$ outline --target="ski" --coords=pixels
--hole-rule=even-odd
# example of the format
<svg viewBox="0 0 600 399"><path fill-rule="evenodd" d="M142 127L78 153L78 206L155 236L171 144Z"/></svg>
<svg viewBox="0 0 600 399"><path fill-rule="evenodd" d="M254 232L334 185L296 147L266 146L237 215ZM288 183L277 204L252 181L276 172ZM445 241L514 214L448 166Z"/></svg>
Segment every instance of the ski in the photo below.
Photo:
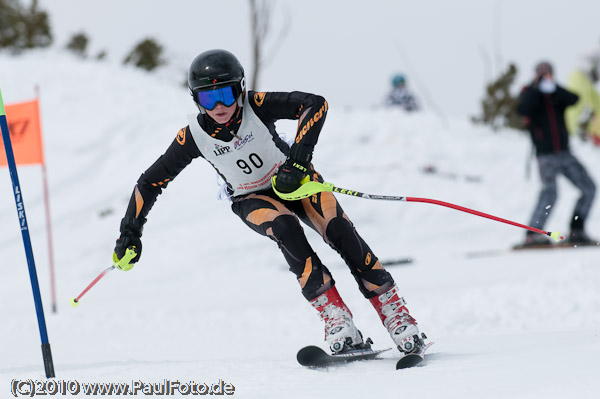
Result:
<svg viewBox="0 0 600 399"><path fill-rule="evenodd" d="M442 171L435 166L430 164L421 167L421 172L425 174L432 175L453 180L463 179L468 182L473 183L479 183L483 180L482 176L476 175L460 175L456 173Z"/></svg>
<svg viewBox="0 0 600 399"><path fill-rule="evenodd" d="M505 248L485 250L469 252L466 255L467 258L476 258L498 256L518 252L540 251L559 250L565 250L581 248L591 248L593 247L600 248L600 243L579 244L565 243L557 243L559 244L541 245L515 245L509 248Z"/></svg>
<svg viewBox="0 0 600 399"><path fill-rule="evenodd" d="M530 246L519 244L512 247L512 251L529 250L542 250L547 249L545 250L551 249L549 250L558 249L571 249L583 247L600 247L600 243L596 242L583 243L575 244L577 243L561 242L560 243L548 245L536 245Z"/></svg>
<svg viewBox="0 0 600 399"><path fill-rule="evenodd" d="M405 258L393 258L381 260L380 258L380 262L382 266L389 266L405 264L409 264L413 262L413 258L407 257Z"/></svg>
<svg viewBox="0 0 600 399"><path fill-rule="evenodd" d="M421 363L424 359L425 353L432 344L433 346L433 341L423 346L420 351L407 354L400 358L396 364L396 369L403 369L413 367Z"/></svg>
<svg viewBox="0 0 600 399"><path fill-rule="evenodd" d="M319 347L315 346L306 346L298 351L297 356L297 361L303 366L311 368L321 368L342 365L351 362L363 360L375 359L380 354L393 348L380 349L376 350L370 349L361 349L351 350L338 354L329 354Z"/></svg>

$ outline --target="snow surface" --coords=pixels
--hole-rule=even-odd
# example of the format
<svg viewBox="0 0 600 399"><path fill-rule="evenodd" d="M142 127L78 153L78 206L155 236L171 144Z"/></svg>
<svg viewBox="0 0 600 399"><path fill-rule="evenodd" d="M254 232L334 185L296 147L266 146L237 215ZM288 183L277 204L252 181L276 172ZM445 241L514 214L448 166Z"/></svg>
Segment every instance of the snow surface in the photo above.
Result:
<svg viewBox="0 0 600 399"><path fill-rule="evenodd" d="M600 395L598 358L600 354L600 251L596 248L503 254L492 257L467 257L469 252L508 247L525 237L521 229L435 205L377 201L337 196L345 210L380 259L411 256L413 264L389 267L421 328L434 342L425 366L402 371L393 370L398 354L389 352L382 359L321 371L302 368L295 360L296 350L307 344L322 344L322 324L306 301L275 244L249 230L230 210L227 202L216 201L216 177L211 167L201 159L194 161L158 199L145 226L143 257L131 272L112 271L84 296L78 309L67 305L110 263L119 224L137 177L167 148L194 108L185 88L158 79L155 75L105 62L82 61L53 51L35 51L19 58L0 55L0 83L6 104L33 98L33 85L41 82L41 111L50 190L59 313L52 314L40 167L34 166L18 168L32 239L57 379L84 382L160 382L165 379L213 383L221 379L234 385L236 398L354 398L377 397L452 398L591 398ZM527 224L539 186L534 162L530 178L525 173L531 149L527 135L514 131L491 132L464 119L453 119L447 128L431 113L408 114L384 110L344 110L332 103L313 161L325 178L339 186L369 193L435 198ZM0 396L7 398L11 379L44 379L37 322L8 170L0 169ZM309 239L336 279L339 290L354 313L357 326L380 347L392 346L391 340L369 303L362 297L341 258L307 228ZM546 228L566 232L577 192L561 177L559 200ZM600 179L599 149L573 140L573 148L598 183ZM588 222L590 235L600 238L600 207L596 203ZM282 132L293 135L295 123L277 124ZM434 165L442 173L424 174L422 168Z"/></svg>

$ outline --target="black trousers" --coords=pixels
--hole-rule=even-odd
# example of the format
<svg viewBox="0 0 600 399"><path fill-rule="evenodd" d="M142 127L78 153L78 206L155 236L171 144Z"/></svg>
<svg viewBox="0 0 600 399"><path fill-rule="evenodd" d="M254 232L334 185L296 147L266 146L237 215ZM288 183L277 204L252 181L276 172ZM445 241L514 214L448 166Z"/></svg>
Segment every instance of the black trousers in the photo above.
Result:
<svg viewBox="0 0 600 399"><path fill-rule="evenodd" d="M557 200L558 195L557 184L557 176L561 174L565 176L570 182L580 190L581 194L575 205L571 222L571 229L583 229L583 225L589 214L595 196L596 188L595 184L581 163L568 151L564 151L559 153L539 155L538 160L539 170L542 186L539 197L530 221L530 225L538 228L543 229L546 222Z"/></svg>
<svg viewBox="0 0 600 399"><path fill-rule="evenodd" d="M320 234L326 243L339 253L346 263L358 284L360 290L366 298L371 298L388 290L394 283L392 276L386 271L366 243L360 236L332 193L323 192L298 201L284 201L277 196L273 190L269 189L233 199L232 210L254 231L275 241L281 250L292 272L296 275L306 299L312 300L336 284L329 270L322 263L311 247L304 233L300 221ZM311 180L324 181L318 173L314 172L311 176Z"/></svg>

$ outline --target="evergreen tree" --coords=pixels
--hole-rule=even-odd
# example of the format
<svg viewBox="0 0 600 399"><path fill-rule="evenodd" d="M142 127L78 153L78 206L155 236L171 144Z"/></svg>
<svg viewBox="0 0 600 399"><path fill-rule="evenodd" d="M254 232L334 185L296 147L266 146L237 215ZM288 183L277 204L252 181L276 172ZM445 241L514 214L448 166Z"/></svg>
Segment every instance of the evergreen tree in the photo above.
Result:
<svg viewBox="0 0 600 399"><path fill-rule="evenodd" d="M157 43L154 39L149 38L139 42L123 61L124 64L133 64L137 67L150 71L165 63L165 61L161 58L163 49L161 45Z"/></svg>
<svg viewBox="0 0 600 399"><path fill-rule="evenodd" d="M517 68L514 64L510 64L507 70L498 79L486 86L486 97L481 101L483 115L471 118L473 122L491 126L493 130L497 130L502 127L508 127L523 130L525 129L524 120L517 112L518 96L513 96L510 89L514 82L517 72Z"/></svg>
<svg viewBox="0 0 600 399"><path fill-rule="evenodd" d="M0 0L0 49L5 48L17 53L27 49L49 46L53 40L49 22L49 18L47 13L38 9L38 0L33 0L30 7L26 8L21 5L18 0Z"/></svg>
<svg viewBox="0 0 600 399"><path fill-rule="evenodd" d="M85 33L78 33L73 35L66 47L70 51L83 58L86 58L87 47L89 40Z"/></svg>
<svg viewBox="0 0 600 399"><path fill-rule="evenodd" d="M12 48L17 43L19 36L19 19L22 12L22 8L16 0L0 0L0 48Z"/></svg>

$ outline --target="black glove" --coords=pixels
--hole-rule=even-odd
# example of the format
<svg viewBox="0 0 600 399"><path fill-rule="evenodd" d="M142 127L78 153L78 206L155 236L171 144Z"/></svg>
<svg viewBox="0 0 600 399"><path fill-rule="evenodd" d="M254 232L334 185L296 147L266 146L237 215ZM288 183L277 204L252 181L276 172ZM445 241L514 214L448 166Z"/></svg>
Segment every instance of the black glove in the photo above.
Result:
<svg viewBox="0 0 600 399"><path fill-rule="evenodd" d="M301 184L300 182L308 172L314 147L296 143L290 149L289 157L279 169L277 175L275 182L275 186L277 190L283 193L289 193L294 191L299 188Z"/></svg>
<svg viewBox="0 0 600 399"><path fill-rule="evenodd" d="M301 185L301 181L307 173L308 168L298 162L288 159L278 170L275 182L275 186L278 191L284 193L289 193L298 189Z"/></svg>
<svg viewBox="0 0 600 399"><path fill-rule="evenodd" d="M139 261L142 251L142 244L141 239L143 226L147 219L141 219L126 217L121 222L120 230L121 234L119 238L116 241L114 252L119 260L125 255L125 251L130 247L135 246L135 252L138 254L129 263L135 263Z"/></svg>

